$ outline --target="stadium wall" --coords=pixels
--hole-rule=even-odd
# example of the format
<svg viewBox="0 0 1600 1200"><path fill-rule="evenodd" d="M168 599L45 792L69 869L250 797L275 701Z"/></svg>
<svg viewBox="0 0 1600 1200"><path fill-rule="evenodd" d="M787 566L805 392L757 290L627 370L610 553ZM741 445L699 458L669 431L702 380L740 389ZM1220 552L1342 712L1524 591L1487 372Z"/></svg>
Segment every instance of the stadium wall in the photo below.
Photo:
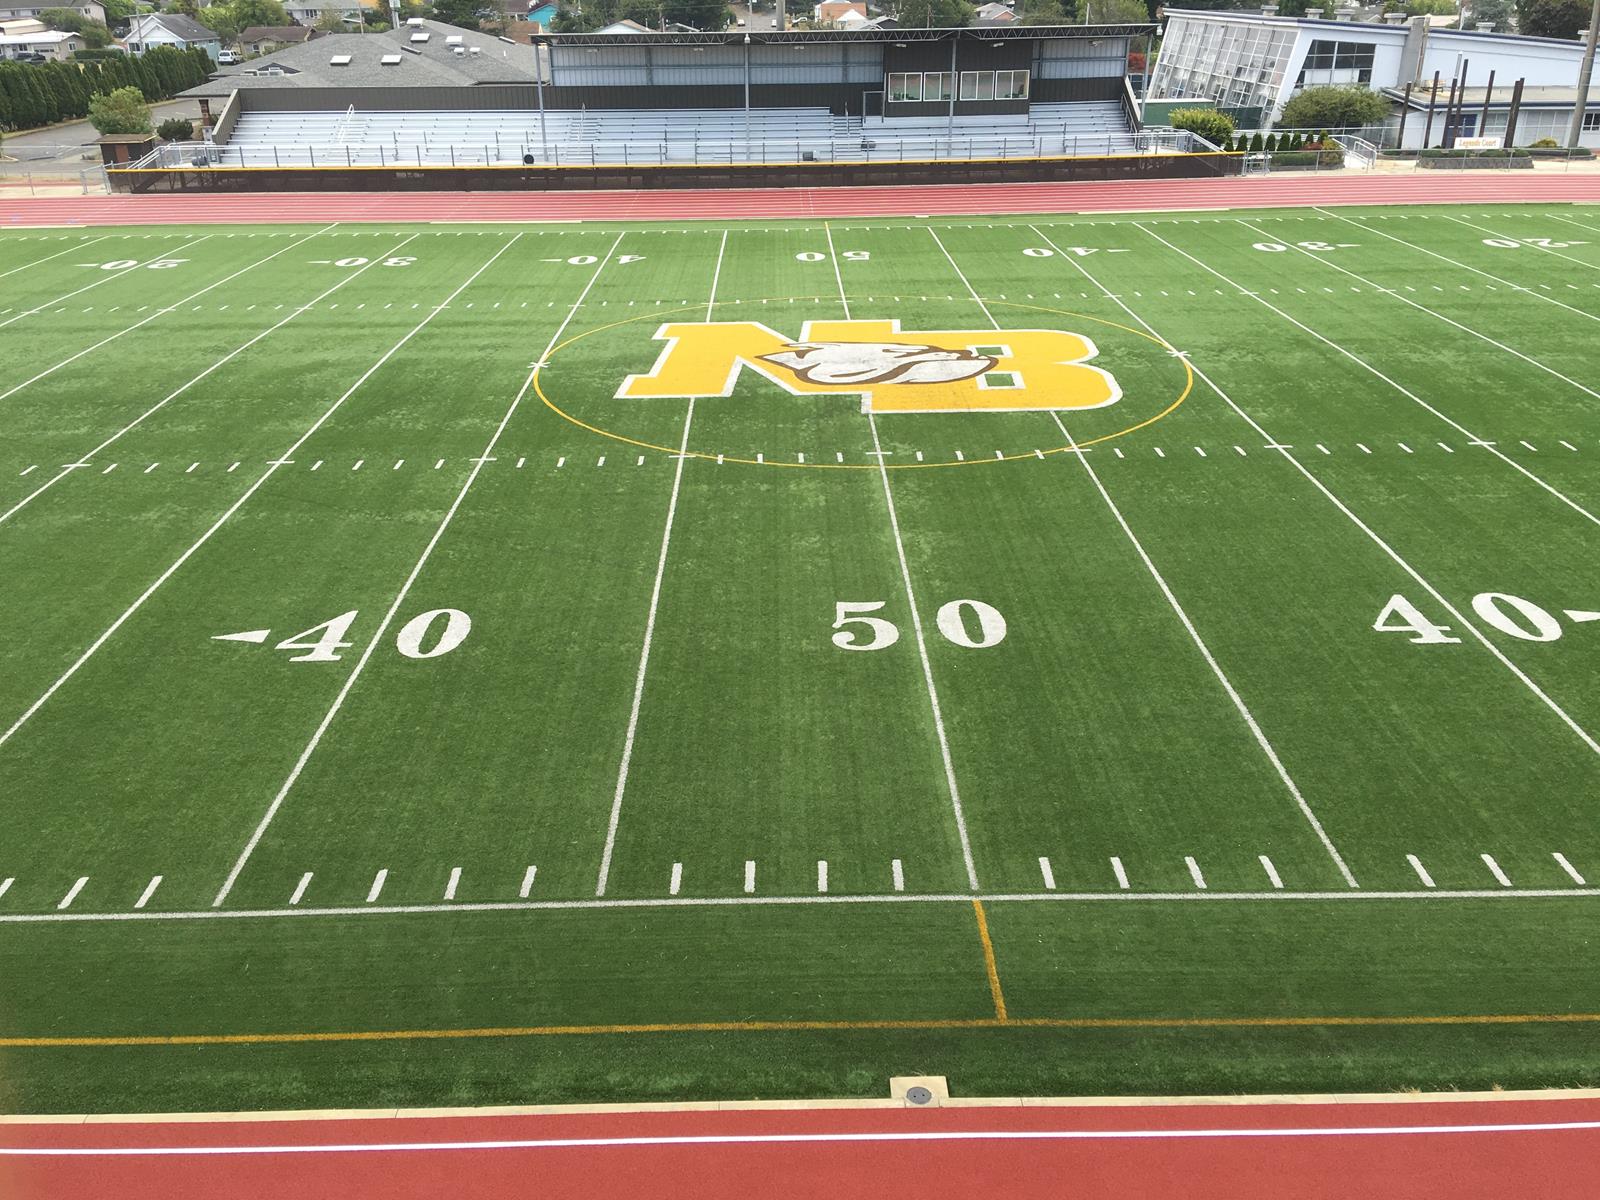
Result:
<svg viewBox="0 0 1600 1200"><path fill-rule="evenodd" d="M107 170L112 190L142 194L171 192L456 191L656 190L661 189L824 187L949 184L957 167L961 184L1195 178L1239 174L1240 154L1202 153L965 161L766 164L688 164L644 167L615 164L566 167L360 167L142 168Z"/></svg>

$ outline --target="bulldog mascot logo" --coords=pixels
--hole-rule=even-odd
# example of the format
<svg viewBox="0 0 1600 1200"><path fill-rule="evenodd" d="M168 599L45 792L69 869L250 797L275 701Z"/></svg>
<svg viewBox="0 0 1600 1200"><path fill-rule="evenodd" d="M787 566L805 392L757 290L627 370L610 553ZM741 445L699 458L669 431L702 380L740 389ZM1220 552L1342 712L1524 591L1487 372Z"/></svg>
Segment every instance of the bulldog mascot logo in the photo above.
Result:
<svg viewBox="0 0 1600 1200"><path fill-rule="evenodd" d="M1099 354L1092 340L1080 334L1048 329L1003 330L901 331L898 320L808 321L795 341L757 322L675 323L660 326L654 338L667 343L649 374L627 376L617 398L731 396L741 372L747 369L795 395L859 395L865 412L925 412L1058 410L1103 407L1121 399L1121 389L1110 372L1087 364Z"/></svg>

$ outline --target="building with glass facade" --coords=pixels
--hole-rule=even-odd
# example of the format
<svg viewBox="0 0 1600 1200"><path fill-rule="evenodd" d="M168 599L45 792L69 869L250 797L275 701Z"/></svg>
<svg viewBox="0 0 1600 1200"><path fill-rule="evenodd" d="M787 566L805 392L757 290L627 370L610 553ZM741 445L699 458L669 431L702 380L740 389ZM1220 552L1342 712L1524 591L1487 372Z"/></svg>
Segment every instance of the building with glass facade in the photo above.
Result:
<svg viewBox="0 0 1600 1200"><path fill-rule="evenodd" d="M1259 13L1168 9L1165 37L1147 92L1151 100L1194 99L1210 101L1226 109L1260 109L1262 126L1268 128L1294 93L1301 88L1328 85L1360 85L1379 90L1428 87L1437 71L1446 86L1466 67L1467 87L1482 89L1494 71L1497 91L1521 78L1529 88L1574 88L1583 52L1579 42L1431 26L1428 17L1372 22L1323 19L1316 8L1305 18L1278 17L1270 8ZM1558 122L1560 117L1547 113L1542 119Z"/></svg>

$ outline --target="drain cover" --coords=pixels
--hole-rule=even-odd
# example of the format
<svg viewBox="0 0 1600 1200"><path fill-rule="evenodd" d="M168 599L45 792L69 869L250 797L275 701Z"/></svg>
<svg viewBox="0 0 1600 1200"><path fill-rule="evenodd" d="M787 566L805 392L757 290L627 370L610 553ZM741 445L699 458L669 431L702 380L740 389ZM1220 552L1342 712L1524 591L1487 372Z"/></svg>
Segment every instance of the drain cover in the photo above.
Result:
<svg viewBox="0 0 1600 1200"><path fill-rule="evenodd" d="M905 1095L908 1102L915 1105L927 1105L933 1098L933 1094L928 1088L921 1086L914 1086L906 1090Z"/></svg>

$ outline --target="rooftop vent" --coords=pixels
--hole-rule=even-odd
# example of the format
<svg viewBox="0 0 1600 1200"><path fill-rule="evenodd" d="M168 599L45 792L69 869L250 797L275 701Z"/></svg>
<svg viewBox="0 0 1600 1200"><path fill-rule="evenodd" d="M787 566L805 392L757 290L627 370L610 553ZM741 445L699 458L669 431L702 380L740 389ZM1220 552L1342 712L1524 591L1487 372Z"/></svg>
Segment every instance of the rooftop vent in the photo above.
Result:
<svg viewBox="0 0 1600 1200"><path fill-rule="evenodd" d="M422 52L414 47L410 46L402 46L400 50L415 55L420 56Z"/></svg>
<svg viewBox="0 0 1600 1200"><path fill-rule="evenodd" d="M383 55L380 61L381 65L390 66L401 64L402 58L400 54Z"/></svg>
<svg viewBox="0 0 1600 1200"><path fill-rule="evenodd" d="M1272 17L1277 15L1280 7L1274 3L1272 4L1263 4L1261 11L1262 15L1268 17Z"/></svg>
<svg viewBox="0 0 1600 1200"><path fill-rule="evenodd" d="M480 47L475 46L470 48L470 54L474 56L481 55L482 51Z"/></svg>
<svg viewBox="0 0 1600 1200"><path fill-rule="evenodd" d="M1383 14L1383 21L1392 26L1397 26L1403 23L1408 19L1406 13L1402 12L1395 12Z"/></svg>
<svg viewBox="0 0 1600 1200"><path fill-rule="evenodd" d="M421 18L413 17L406 20L407 27L418 28L423 25L423 21Z"/></svg>
<svg viewBox="0 0 1600 1200"><path fill-rule="evenodd" d="M334 55L329 59L330 65L339 66L348 66L352 61L352 55Z"/></svg>
<svg viewBox="0 0 1600 1200"><path fill-rule="evenodd" d="M431 34L425 31L411 34L409 40L413 43L426 43L430 38Z"/></svg>
<svg viewBox="0 0 1600 1200"><path fill-rule="evenodd" d="M499 35L497 40L513 45L517 44L512 38L501 35Z"/></svg>
<svg viewBox="0 0 1600 1200"><path fill-rule="evenodd" d="M464 57L466 52L464 47L460 45L450 46L450 49L454 55Z"/></svg>
<svg viewBox="0 0 1600 1200"><path fill-rule="evenodd" d="M1494 22L1490 21L1482 21L1475 23L1474 27L1477 32L1484 33L1492 33L1494 29Z"/></svg>
<svg viewBox="0 0 1600 1200"><path fill-rule="evenodd" d="M448 35L446 39L446 44L451 46L462 45L464 40L462 35Z"/></svg>
<svg viewBox="0 0 1600 1200"><path fill-rule="evenodd" d="M1308 19L1320 19L1324 16L1325 9L1321 8L1307 8L1304 15Z"/></svg>

